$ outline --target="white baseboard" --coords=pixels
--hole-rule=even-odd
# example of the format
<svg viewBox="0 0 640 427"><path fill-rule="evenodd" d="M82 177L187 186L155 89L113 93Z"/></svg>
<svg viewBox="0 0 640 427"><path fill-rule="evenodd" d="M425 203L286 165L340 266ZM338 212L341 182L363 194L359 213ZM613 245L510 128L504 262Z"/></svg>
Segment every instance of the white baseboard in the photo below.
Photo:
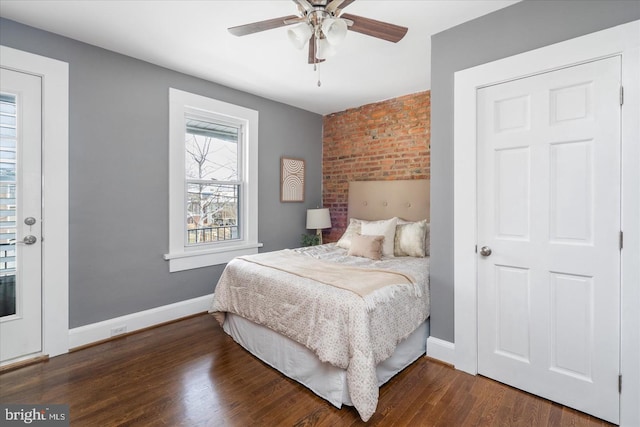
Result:
<svg viewBox="0 0 640 427"><path fill-rule="evenodd" d="M125 333L131 332L209 310L213 299L213 294L203 296L167 305L87 325L75 328L69 330L69 348L71 349L86 345ZM123 329L117 333L112 335L112 329Z"/></svg>
<svg viewBox="0 0 640 427"><path fill-rule="evenodd" d="M455 365L455 347L454 343L446 341L430 336L427 340L427 356L441 361L451 365Z"/></svg>

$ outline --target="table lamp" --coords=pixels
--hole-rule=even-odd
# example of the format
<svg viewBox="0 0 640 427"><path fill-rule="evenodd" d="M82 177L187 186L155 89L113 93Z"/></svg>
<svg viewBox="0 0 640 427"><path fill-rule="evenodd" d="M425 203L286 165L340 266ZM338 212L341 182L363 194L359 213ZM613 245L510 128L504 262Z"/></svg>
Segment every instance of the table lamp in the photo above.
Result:
<svg viewBox="0 0 640 427"><path fill-rule="evenodd" d="M322 244L322 229L331 228L331 224L330 213L328 208L318 208L314 209L307 209L306 229L316 229L317 234L319 238L319 244Z"/></svg>

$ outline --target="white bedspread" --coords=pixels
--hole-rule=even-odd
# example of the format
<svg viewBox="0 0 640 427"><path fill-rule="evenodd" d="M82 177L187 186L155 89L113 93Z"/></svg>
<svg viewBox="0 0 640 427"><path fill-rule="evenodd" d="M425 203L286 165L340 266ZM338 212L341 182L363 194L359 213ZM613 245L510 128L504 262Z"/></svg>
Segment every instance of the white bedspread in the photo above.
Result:
<svg viewBox="0 0 640 427"><path fill-rule="evenodd" d="M302 344L311 350L323 361L346 370L351 400L363 420L367 421L375 411L378 399L378 389L375 366L392 354L398 342L404 339L426 319L429 313L428 267L429 259L404 257L383 259L379 261L347 256L345 250L330 244L314 247L295 249L298 253L322 260L379 269L387 269L404 273L414 278L422 291L418 297L413 286L405 283L385 287L363 298L353 292L241 259L234 259L226 267L216 288L211 312L217 314L232 312L276 331Z"/></svg>

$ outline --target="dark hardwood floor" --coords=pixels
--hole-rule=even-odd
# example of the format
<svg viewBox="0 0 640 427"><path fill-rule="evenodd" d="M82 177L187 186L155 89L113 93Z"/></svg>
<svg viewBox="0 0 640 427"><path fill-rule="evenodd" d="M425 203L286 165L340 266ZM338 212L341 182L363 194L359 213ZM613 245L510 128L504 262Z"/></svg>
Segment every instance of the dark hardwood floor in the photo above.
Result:
<svg viewBox="0 0 640 427"><path fill-rule="evenodd" d="M262 363L244 350L223 332L211 316L201 315L71 353L0 375L0 402L5 403L42 404L66 403L70 405L71 426L351 426L363 424L354 408L337 409L302 386ZM607 426L605 422L479 376L474 377L425 358L421 358L381 388L377 411L367 425L379 426Z"/></svg>

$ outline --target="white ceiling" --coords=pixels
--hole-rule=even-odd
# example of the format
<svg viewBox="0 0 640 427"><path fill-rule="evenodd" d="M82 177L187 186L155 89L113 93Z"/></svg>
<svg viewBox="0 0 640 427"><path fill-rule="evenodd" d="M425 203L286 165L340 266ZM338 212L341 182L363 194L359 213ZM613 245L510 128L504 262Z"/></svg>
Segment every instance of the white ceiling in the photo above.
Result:
<svg viewBox="0 0 640 427"><path fill-rule="evenodd" d="M336 112L370 103L430 89L430 36L451 27L515 3L511 0L488 1L478 0L401 1L359 0L344 9L349 13L408 27L409 31L403 40L396 44L350 31L346 39L338 48L338 54L320 65L321 88L317 86L318 75L307 62L307 50L297 50L288 41L285 28L274 29L241 37L232 36L225 30L229 27L297 13L296 5L292 0L265 1L119 0L0 0L0 16L195 76L321 114Z"/></svg>

